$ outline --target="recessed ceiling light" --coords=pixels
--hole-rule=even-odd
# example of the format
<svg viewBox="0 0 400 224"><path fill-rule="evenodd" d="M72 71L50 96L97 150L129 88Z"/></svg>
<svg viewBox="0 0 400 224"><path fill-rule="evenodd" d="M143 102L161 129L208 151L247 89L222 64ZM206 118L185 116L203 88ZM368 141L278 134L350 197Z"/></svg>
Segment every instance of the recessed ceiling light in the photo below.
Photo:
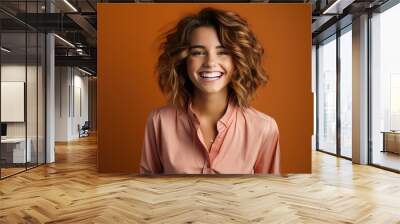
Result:
<svg viewBox="0 0 400 224"><path fill-rule="evenodd" d="M78 67L77 66L78 70L79 70L84 73L89 75L92 76L93 74L89 72Z"/></svg>
<svg viewBox="0 0 400 224"><path fill-rule="evenodd" d="M7 53L10 53L12 51L4 47L1 47L1 51L3 51Z"/></svg>
<svg viewBox="0 0 400 224"><path fill-rule="evenodd" d="M69 2L67 1L69 0L64 0L64 1L74 12L78 12L78 10Z"/></svg>
<svg viewBox="0 0 400 224"><path fill-rule="evenodd" d="M75 48L75 45L74 45L70 42L60 36L56 34L53 35L65 43L73 48Z"/></svg>
<svg viewBox="0 0 400 224"><path fill-rule="evenodd" d="M337 0L331 4L328 8L324 10L322 14L342 14L344 9L354 2L356 0Z"/></svg>

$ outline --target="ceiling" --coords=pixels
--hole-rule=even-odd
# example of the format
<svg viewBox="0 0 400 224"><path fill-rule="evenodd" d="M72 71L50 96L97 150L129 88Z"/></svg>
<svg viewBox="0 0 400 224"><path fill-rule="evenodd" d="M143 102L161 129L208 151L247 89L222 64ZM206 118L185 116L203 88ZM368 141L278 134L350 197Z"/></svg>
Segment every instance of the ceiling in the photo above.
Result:
<svg viewBox="0 0 400 224"><path fill-rule="evenodd" d="M29 64L29 59L36 57L36 51L41 50L44 44L37 44L36 41L38 33L49 32L54 32L60 37L74 45L69 45L59 38L55 37L55 43L56 65L78 66L91 72L96 74L96 45L97 41L96 28L97 24L96 11L96 0L46 0L36 1L0 0L0 20L2 34L1 41L3 47L13 50L5 55L2 51L2 60L18 63L18 61L24 60L26 55ZM29 32L25 39L25 31Z"/></svg>
<svg viewBox="0 0 400 224"><path fill-rule="evenodd" d="M73 47L69 44L59 38L55 38L56 50L56 65L80 66L96 73L97 37L97 18L96 5L98 2L109 3L118 3L153 2L157 3L174 2L183 2L183 0L68 0L38 0L32 1L10 0L0 0L0 21L2 33L2 45L12 49L15 55L28 53L28 59L30 53L34 53L37 45L36 41L31 42L34 35L29 35L27 48L25 51L25 29L29 32L54 32L60 37L74 45ZM326 33L337 21L349 16L353 16L366 10L371 9L380 5L388 0L341 0L333 7L329 7L335 4L335 0L251 0L250 2L287 3L312 3L312 28L314 41L330 33ZM242 0L193 0L184 2L249 2ZM328 8L336 8L328 14L322 13Z"/></svg>

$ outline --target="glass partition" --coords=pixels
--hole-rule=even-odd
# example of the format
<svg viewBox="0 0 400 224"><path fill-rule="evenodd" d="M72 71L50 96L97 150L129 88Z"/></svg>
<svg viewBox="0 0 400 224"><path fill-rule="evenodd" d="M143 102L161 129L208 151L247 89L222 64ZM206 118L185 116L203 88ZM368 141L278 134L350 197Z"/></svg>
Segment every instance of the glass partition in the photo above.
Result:
<svg viewBox="0 0 400 224"><path fill-rule="evenodd" d="M1 56L1 107L0 105L1 115L2 132L1 143L1 175L4 177L20 172L26 169L26 162L30 162L31 154L26 139L26 112L25 108L26 98L26 80L27 70L26 61L27 57L26 46L26 32L21 32L3 33L1 35L1 45L2 49Z"/></svg>
<svg viewBox="0 0 400 224"><path fill-rule="evenodd" d="M400 4L399 4L381 13L373 15L371 19L371 48L371 57L372 61L371 66L372 69L371 74L371 129L372 151L371 158L373 164L400 171L400 65L399 61L400 43L400 32L398 25L400 18Z"/></svg>
<svg viewBox="0 0 400 224"><path fill-rule="evenodd" d="M38 71L37 80L37 95L38 93L37 100L38 103L37 108L37 129L38 127L37 140L38 153L37 160L38 164L44 164L46 160L45 143L45 95L46 91L45 90L46 86L45 81L46 81L45 76L46 54L45 49L46 41L44 33L38 33L38 56L37 73Z"/></svg>
<svg viewBox="0 0 400 224"><path fill-rule="evenodd" d="M318 124L317 143L318 141L317 149L336 154L336 83L336 36L334 35L319 45L317 55L318 53L318 91L317 95L318 99Z"/></svg>
<svg viewBox="0 0 400 224"><path fill-rule="evenodd" d="M37 140L38 124L37 126L38 118L37 120L38 112L38 104L37 100L38 96L38 90L37 86L38 82L38 65L37 67L38 59L38 50L37 46L38 38L37 32L28 32L27 35L27 84L27 97L26 101L27 105L26 109L27 113L27 141L28 145L26 149L30 151L30 160L27 164L28 168L32 167L37 165L38 155L38 147Z"/></svg>
<svg viewBox="0 0 400 224"><path fill-rule="evenodd" d="M46 57L45 46L46 42L44 33L17 19L11 14L0 12L0 42L1 50L0 65L1 69L0 78L1 85L0 86L1 93L0 102L1 139L0 150L0 177L1 179L41 164L45 163L45 61ZM43 6L45 1L1 1L0 7L15 10L16 15L20 17L24 13L40 13L44 12Z"/></svg>
<svg viewBox="0 0 400 224"><path fill-rule="evenodd" d="M340 37L340 102L340 153L342 157L352 158L352 37L351 26L344 29Z"/></svg>

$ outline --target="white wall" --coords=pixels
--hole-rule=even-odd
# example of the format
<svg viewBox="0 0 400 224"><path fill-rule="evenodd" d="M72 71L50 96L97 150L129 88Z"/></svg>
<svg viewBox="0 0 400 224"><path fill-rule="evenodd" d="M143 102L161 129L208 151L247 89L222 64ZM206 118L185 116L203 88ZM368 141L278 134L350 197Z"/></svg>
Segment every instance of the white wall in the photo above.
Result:
<svg viewBox="0 0 400 224"><path fill-rule="evenodd" d="M22 109L24 114L26 111L26 121L20 122L7 122L7 138L24 138L25 134L29 140L31 149L32 161L35 162L38 157L40 163L44 163L44 152L45 148L44 133L45 135L44 127L45 123L44 116L44 92L45 92L43 79L44 75L42 72L42 67L40 67L29 65L26 68L25 64L20 64L14 63L12 64L3 64L1 67L1 82L24 82L26 85L26 106L25 108L25 101ZM0 110L12 110L9 108L3 108ZM13 111L8 111L12 113L17 113ZM2 95L2 98L7 96Z"/></svg>
<svg viewBox="0 0 400 224"><path fill-rule="evenodd" d="M35 78L30 76L36 76L36 66L29 66L25 67L25 64L22 65L18 64L6 64L1 66L1 81L8 82L14 81L23 82L27 83L25 79L26 73L27 68L28 81L30 86L36 86L36 82ZM27 88L27 108L28 123L29 121L28 127L28 137L30 137L29 134L34 132L36 137L36 125L31 124L31 122L36 122L37 118L36 113L32 113L32 111L36 111L36 88ZM7 137L25 137L25 122L7 122ZM3 111L7 108L2 108ZM29 128L32 127L32 130ZM35 102L32 104L30 103Z"/></svg>
<svg viewBox="0 0 400 224"><path fill-rule="evenodd" d="M68 141L68 131L69 127L68 123L69 111L69 94L68 96L69 90L69 85L70 81L69 68L67 67L56 67L55 70L55 141Z"/></svg>
<svg viewBox="0 0 400 224"><path fill-rule="evenodd" d="M79 136L78 129L78 124L83 125L85 121L88 121L88 77L86 76L82 76L83 73L76 73L77 70L74 70L75 75L74 76L74 101L75 99L74 105L74 109L72 110L76 113L71 114L73 115L72 124L72 131L71 133L75 138ZM80 109L81 111L78 110Z"/></svg>
<svg viewBox="0 0 400 224"><path fill-rule="evenodd" d="M1 68L1 81L18 81L25 82L25 73L26 75L25 67L25 63L24 65L14 64L11 64L7 65L2 65ZM23 122L10 122L12 123L7 123L7 137L25 137L25 123ZM2 111L6 108L1 108ZM28 70L31 69L28 66Z"/></svg>
<svg viewBox="0 0 400 224"><path fill-rule="evenodd" d="M55 100L55 121L56 125L55 138L56 141L67 141L79 138L78 128L78 124L83 125L88 119L88 78L81 72L75 68L69 67L56 67Z"/></svg>

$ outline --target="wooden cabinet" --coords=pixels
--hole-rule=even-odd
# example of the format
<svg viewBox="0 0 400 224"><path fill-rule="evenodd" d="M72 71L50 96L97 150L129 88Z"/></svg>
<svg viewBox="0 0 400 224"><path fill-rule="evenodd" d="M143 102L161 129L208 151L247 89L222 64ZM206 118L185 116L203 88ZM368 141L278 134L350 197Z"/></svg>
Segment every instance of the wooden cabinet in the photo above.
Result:
<svg viewBox="0 0 400 224"><path fill-rule="evenodd" d="M392 132L382 132L383 134L383 152L391 152L395 153L400 154L400 132L394 132L390 131Z"/></svg>

